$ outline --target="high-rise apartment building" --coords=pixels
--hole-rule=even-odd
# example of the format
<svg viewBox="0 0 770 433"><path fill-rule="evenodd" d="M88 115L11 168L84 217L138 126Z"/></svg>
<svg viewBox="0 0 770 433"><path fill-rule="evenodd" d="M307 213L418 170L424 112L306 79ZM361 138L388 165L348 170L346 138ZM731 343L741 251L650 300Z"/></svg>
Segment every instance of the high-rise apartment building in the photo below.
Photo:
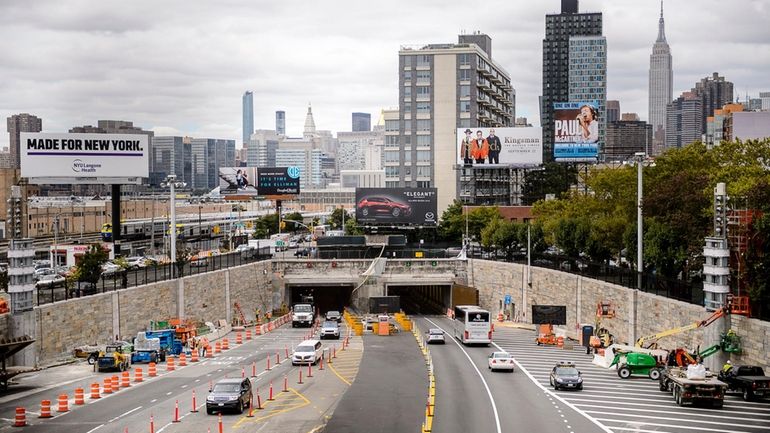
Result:
<svg viewBox="0 0 770 433"><path fill-rule="evenodd" d="M569 97L570 61L570 38L578 36L602 36L602 13L579 13L578 0L561 0L561 14L546 14L546 36L543 42L543 87L541 99L541 124L543 128L543 139L544 161L553 160L554 127L553 123L554 103L570 101Z"/></svg>
<svg viewBox="0 0 770 433"><path fill-rule="evenodd" d="M254 130L254 117L253 96L253 92L247 91L243 94L242 101L242 126L243 130L242 135L242 145L248 145L249 139Z"/></svg>
<svg viewBox="0 0 770 433"><path fill-rule="evenodd" d="M722 108L714 110L713 114L707 118L706 125L706 131L703 137L702 141L706 144L709 149L719 145L724 138L724 131L725 119L732 113L745 111L743 105L739 104L725 104Z"/></svg>
<svg viewBox="0 0 770 433"><path fill-rule="evenodd" d="M25 132L42 132L42 119L27 113L20 113L22 114L13 115L7 118L7 131L9 134L10 143L9 147L10 153L10 168L20 168L20 133Z"/></svg>
<svg viewBox="0 0 770 433"><path fill-rule="evenodd" d="M156 170L153 174L156 185L163 181L168 174L175 174L179 180L186 182L190 188L201 190L212 189L219 185L218 174L220 167L235 167L235 140L185 137L179 136L161 136L153 138L153 152L151 157L154 161Z"/></svg>
<svg viewBox="0 0 770 433"><path fill-rule="evenodd" d="M620 102L616 100L607 100L606 107L606 114L605 116L607 124L620 120Z"/></svg>
<svg viewBox="0 0 770 433"><path fill-rule="evenodd" d="M703 103L702 98L692 92L684 92L681 96L667 105L666 111L665 148L680 148L694 142L702 139L703 111Z"/></svg>
<svg viewBox="0 0 770 433"><path fill-rule="evenodd" d="M278 148L280 138L276 131L259 129L252 134L247 151L247 167L276 167L276 151Z"/></svg>
<svg viewBox="0 0 770 433"><path fill-rule="evenodd" d="M179 136L157 136L152 138L153 144L151 157L155 169L151 176L151 184L158 185L170 174L176 175L179 180L185 180L184 163L185 159L184 142L185 137Z"/></svg>
<svg viewBox="0 0 770 433"><path fill-rule="evenodd" d="M461 171L468 171L462 176L471 177L476 167L460 168L456 166L458 148L455 128L471 128L484 126L511 127L515 116L515 93L508 73L491 59L491 37L477 32L469 35L460 35L456 44L434 44L417 47L403 47L399 52L399 119L385 118L385 154L386 186L391 187L435 187L438 191L438 210L439 214L457 198L463 198L458 194ZM487 196L484 201L497 202L496 196ZM468 194L464 199L475 200L478 195ZM507 197L506 192L499 189L494 192ZM506 168L486 169L510 172Z"/></svg>
<svg viewBox="0 0 770 433"><path fill-rule="evenodd" d="M338 150L336 159L338 171L347 170L378 170L382 169L381 162L381 157L384 140L384 136L383 131L365 131L361 132L337 132Z"/></svg>
<svg viewBox="0 0 770 433"><path fill-rule="evenodd" d="M607 123L607 130L605 148L605 161L625 161L634 156L635 152L644 152L649 155L652 150L652 126L646 122L635 120L621 120Z"/></svg>
<svg viewBox="0 0 770 433"><path fill-rule="evenodd" d="M759 94L761 102L761 110L764 111L770 111L770 92L760 92Z"/></svg>
<svg viewBox="0 0 770 433"><path fill-rule="evenodd" d="M666 39L663 12L663 4L661 1L661 11L659 21L658 35L650 56L648 99L648 120L653 129L653 147L656 153L662 149L666 135L665 130L667 121L666 108L673 98L673 75L671 51Z"/></svg>
<svg viewBox="0 0 770 433"><path fill-rule="evenodd" d="M314 189L324 187L322 167L323 152L319 149L295 148L280 148L276 150L276 166L281 167L285 167L296 166L300 168L300 189Z"/></svg>
<svg viewBox="0 0 770 433"><path fill-rule="evenodd" d="M606 74L607 62L606 39L602 36L570 36L569 41L569 102L598 102L598 110L599 138L597 144L600 159L603 152L607 119L606 114L606 91L607 79Z"/></svg>
<svg viewBox="0 0 770 433"><path fill-rule="evenodd" d="M706 77L700 80L691 91L701 99L702 103L701 127L700 134L706 134L706 122L708 117L713 115L714 111L733 101L733 83L728 81L716 72L714 72L711 77Z"/></svg>
<svg viewBox="0 0 770 433"><path fill-rule="evenodd" d="M277 135L284 136L286 135L286 115L285 111L275 111L275 132Z"/></svg>
<svg viewBox="0 0 770 433"><path fill-rule="evenodd" d="M352 112L352 132L362 132L371 130L371 113Z"/></svg>

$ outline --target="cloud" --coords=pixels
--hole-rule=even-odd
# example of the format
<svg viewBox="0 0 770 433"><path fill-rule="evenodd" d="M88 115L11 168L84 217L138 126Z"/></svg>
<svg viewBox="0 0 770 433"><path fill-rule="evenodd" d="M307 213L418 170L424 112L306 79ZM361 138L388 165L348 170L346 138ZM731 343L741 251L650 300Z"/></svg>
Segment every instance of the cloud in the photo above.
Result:
<svg viewBox="0 0 770 433"><path fill-rule="evenodd" d="M329 2L245 0L205 1L133 1L129 7L118 2L93 0L0 2L0 77L0 117L27 111L43 118L44 131L65 131L75 125L94 124L100 119L130 120L139 126L160 132L241 140L241 96L245 90L254 90L255 128L274 128L274 111L286 110L288 133L301 134L308 102L312 102L317 128L335 131L350 130L351 111L370 112L376 120L381 108L398 105L398 49L403 45L456 42L458 33L479 30L491 35L493 59L510 73L517 96L517 116L525 115L536 125L539 120L538 98L542 89L542 48L545 14L558 12L559 1L533 2L491 0L469 7L468 2L426 1L355 2L351 0ZM693 86L695 82L717 70L734 83L739 92L770 90L765 73L770 66L770 8L761 0L736 0L728 6L715 0L701 0L695 8L692 2L673 0L666 2L666 32L674 57L676 94ZM614 2L583 0L580 10L604 12L604 33L608 41L608 99L620 99L622 112L636 112L646 119L649 55L657 33L658 1ZM0 146L7 146L8 135L1 133Z"/></svg>

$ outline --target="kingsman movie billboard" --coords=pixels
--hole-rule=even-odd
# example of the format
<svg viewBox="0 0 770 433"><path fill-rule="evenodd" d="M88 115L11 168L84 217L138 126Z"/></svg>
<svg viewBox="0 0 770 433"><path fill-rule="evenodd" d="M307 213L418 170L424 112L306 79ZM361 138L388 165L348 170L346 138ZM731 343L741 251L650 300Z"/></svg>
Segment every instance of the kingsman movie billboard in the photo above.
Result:
<svg viewBox="0 0 770 433"><path fill-rule="evenodd" d="M457 128L458 149L457 158L457 164L466 166L477 165L508 166L533 166L542 164L542 128L538 127L504 128L480 128Z"/></svg>
<svg viewBox="0 0 770 433"><path fill-rule="evenodd" d="M392 224L437 225L437 192L435 188L356 188L356 219L359 224Z"/></svg>
<svg viewBox="0 0 770 433"><path fill-rule="evenodd" d="M149 177L149 159L148 136L141 134L24 133L20 133L20 147L19 152L22 177L28 178L31 183L63 184L102 183L142 183L142 178Z"/></svg>
<svg viewBox="0 0 770 433"><path fill-rule="evenodd" d="M598 157L599 137L599 105L597 101L591 102L567 102L554 104L554 160L562 162L596 162Z"/></svg>

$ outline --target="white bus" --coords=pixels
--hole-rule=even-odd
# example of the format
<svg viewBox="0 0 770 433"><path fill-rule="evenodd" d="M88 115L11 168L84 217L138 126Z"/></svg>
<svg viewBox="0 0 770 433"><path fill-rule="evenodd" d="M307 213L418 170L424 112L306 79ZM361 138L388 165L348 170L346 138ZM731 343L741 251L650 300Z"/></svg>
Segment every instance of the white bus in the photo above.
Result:
<svg viewBox="0 0 770 433"><path fill-rule="evenodd" d="M454 336L464 344L482 344L489 345L492 341L492 332L489 312L477 306L467 305L455 306L453 324Z"/></svg>

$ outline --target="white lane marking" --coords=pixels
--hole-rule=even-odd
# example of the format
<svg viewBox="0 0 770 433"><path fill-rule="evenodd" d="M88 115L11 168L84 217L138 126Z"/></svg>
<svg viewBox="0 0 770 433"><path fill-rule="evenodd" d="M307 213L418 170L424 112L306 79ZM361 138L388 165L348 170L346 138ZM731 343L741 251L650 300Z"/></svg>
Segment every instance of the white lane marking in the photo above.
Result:
<svg viewBox="0 0 770 433"><path fill-rule="evenodd" d="M721 425L727 424L724 422L708 421L700 419L691 419L656 416L654 419L664 421L662 420L668 421L681 422L685 424L698 424ZM738 424L734 421L729 423L730 426L749 428L767 428L763 426L746 424ZM589 413L595 413L601 415L617 415L611 412L595 411L586 411ZM631 417L642 417L646 418L650 415L642 414L639 415L626 413L624 416ZM760 420L750 420L755 422Z"/></svg>
<svg viewBox="0 0 770 433"><path fill-rule="evenodd" d="M669 424L655 423L645 422L643 425L653 427L668 427L676 429L672 431L679 433L682 429L689 430L694 430L699 433L704 432L737 433L747 433L749 432L738 430L731 430L715 429L703 427L691 427L684 425L673 425ZM598 420L602 421L613 422L618 422L618 419L611 419L599 418ZM634 431L649 431L647 430L638 430L634 429ZM624 429L617 427L613 427L613 429ZM656 433L659 433L659 430L655 430ZM692 420L687 421L692 423Z"/></svg>
<svg viewBox="0 0 770 433"><path fill-rule="evenodd" d="M596 418L592 417L585 412L557 394L543 386L525 367L514 358L514 362L517 366L534 384L540 388L547 394L557 399L596 425L607 433L612 433L612 431L597 420ZM491 344L496 347L500 351L506 351L493 341Z"/></svg>
<svg viewBox="0 0 770 433"><path fill-rule="evenodd" d="M486 381L474 362L467 352L456 340L457 339L449 337L458 347L464 354L478 375L482 382L485 388L492 406L496 424L496 429L497 433L502 433L501 426L496 404L494 398L488 385ZM446 333L448 332L442 328L437 324L431 320L426 318L425 320L429 322Z"/></svg>
<svg viewBox="0 0 770 433"><path fill-rule="evenodd" d="M170 395L173 393L170 391L166 393L166 395Z"/></svg>
<svg viewBox="0 0 770 433"><path fill-rule="evenodd" d="M88 431L87 433L91 433L95 431L104 426L104 424L102 424Z"/></svg>
<svg viewBox="0 0 770 433"><path fill-rule="evenodd" d="M576 398L570 398L577 406L596 407L604 407L597 405L602 403L607 404L611 404L614 408L618 409L618 404L617 400L595 400ZM728 408L731 405L725 403L724 407L730 410L724 411L722 413L733 415L739 415L766 416L766 413L752 412L747 412ZM709 414L713 414L715 410L708 408L688 407L676 412L677 413L687 413L692 414L694 411L699 412L704 412L704 415L709 416L718 416L716 415L706 415ZM656 404L622 402L621 404L629 406L646 406L654 409L648 409L655 411L662 409L660 405ZM623 407L624 410L638 410L640 409L628 408ZM675 407L671 409L676 409Z"/></svg>
<svg viewBox="0 0 770 433"><path fill-rule="evenodd" d="M115 417L108 421L108 423L111 423L125 416L129 415L129 414L138 410L142 408L142 406L140 406L123 413Z"/></svg>
<svg viewBox="0 0 770 433"><path fill-rule="evenodd" d="M183 385L180 387L184 389L185 387L186 389L188 385L186 384L184 385Z"/></svg>
<svg viewBox="0 0 770 433"><path fill-rule="evenodd" d="M684 411L675 411L663 410L663 408L651 409L629 408L623 408L624 411L651 412L658 414L683 415L688 413ZM736 412L724 412L726 415L697 414L698 417L721 418L730 420L731 425L736 418L733 416ZM579 405L599 409L617 409L617 406L587 405ZM770 423L770 419L759 419L755 418L751 421L759 423ZM632 416L644 416L642 415L626 414ZM693 422L701 422L699 421L693 420Z"/></svg>
<svg viewBox="0 0 770 433"><path fill-rule="evenodd" d="M155 403L157 400L158 399L155 399L151 400L151 403Z"/></svg>

